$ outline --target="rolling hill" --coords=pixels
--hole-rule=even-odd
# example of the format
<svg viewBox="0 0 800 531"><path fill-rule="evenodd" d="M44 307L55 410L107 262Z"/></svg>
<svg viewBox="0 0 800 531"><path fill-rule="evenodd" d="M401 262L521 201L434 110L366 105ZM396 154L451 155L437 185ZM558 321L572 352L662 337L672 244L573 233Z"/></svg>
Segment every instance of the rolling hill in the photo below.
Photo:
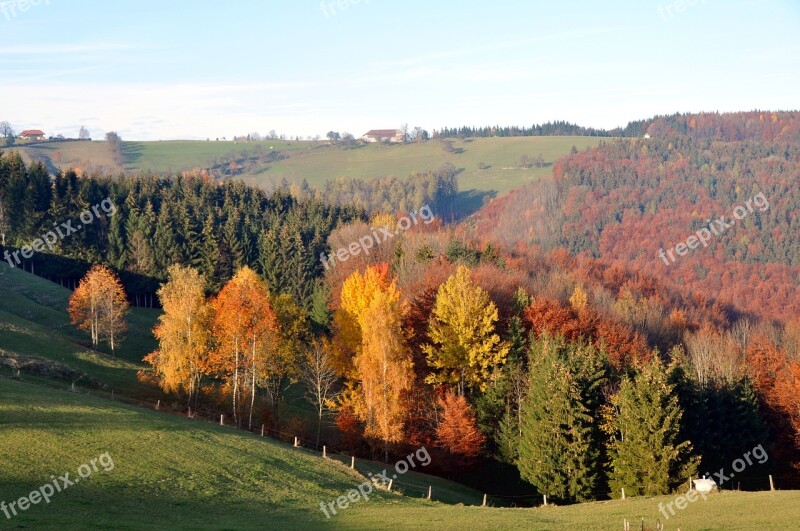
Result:
<svg viewBox="0 0 800 531"><path fill-rule="evenodd" d="M598 137L523 137L454 139L450 153L437 141L399 145L366 144L350 148L318 142L269 140L260 142L192 141L123 142L123 164L115 163L106 142L55 142L20 144L11 148L22 153L25 160L41 160L52 172L73 167L113 172L131 172L150 171L161 174L200 168L214 168L227 172L232 160L243 168L235 172L235 176L251 184L273 186L285 179L291 183L305 180L315 188L335 177L369 178L387 176L404 177L415 171L432 170L448 162L462 170L459 179L461 191L473 190L501 195L517 187L550 175L552 162L569 153L573 145L580 150L596 145L603 139ZM523 154L531 157L542 156L545 164L539 168L520 168L517 163ZM269 154L274 151L279 153L278 158Z"/></svg>

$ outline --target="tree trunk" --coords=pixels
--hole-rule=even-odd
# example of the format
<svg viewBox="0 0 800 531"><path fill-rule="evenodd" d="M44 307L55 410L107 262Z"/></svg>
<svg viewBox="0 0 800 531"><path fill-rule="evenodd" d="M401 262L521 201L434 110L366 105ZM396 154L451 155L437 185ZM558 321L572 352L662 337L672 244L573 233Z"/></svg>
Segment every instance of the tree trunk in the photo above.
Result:
<svg viewBox="0 0 800 531"><path fill-rule="evenodd" d="M256 344L255 340L253 341L252 354L253 357L252 368L251 400L249 416L249 429L252 430L252 418L254 406L256 385L255 386L256 376Z"/></svg>
<svg viewBox="0 0 800 531"><path fill-rule="evenodd" d="M237 410L237 398L239 378L239 360L238 343L238 339L235 348L235 367L234 378L233 401L233 411L235 423L239 428L239 422Z"/></svg>

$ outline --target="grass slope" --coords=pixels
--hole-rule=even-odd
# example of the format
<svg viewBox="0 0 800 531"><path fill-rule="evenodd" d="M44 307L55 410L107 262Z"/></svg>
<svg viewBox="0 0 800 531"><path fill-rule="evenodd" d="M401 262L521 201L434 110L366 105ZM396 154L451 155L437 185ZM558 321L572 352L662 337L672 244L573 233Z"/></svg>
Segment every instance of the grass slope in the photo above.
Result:
<svg viewBox="0 0 800 531"><path fill-rule="evenodd" d="M110 394L112 389L118 393L141 396L147 392L136 379L136 371L142 368L141 360L145 354L155 349L156 344L150 332L157 318L158 310L133 308L127 318L129 329L114 358L102 350L92 351L88 342L88 335L75 329L71 324L66 309L71 291L50 282L0 262L0 374L11 374L12 363L29 365L28 373L35 373L44 378L57 381L63 386L74 382L78 385L101 389Z"/></svg>
<svg viewBox="0 0 800 531"><path fill-rule="evenodd" d="M369 178L384 176L405 177L413 172L434 169L448 162L463 170L460 176L460 189L500 194L550 174L550 167L527 169L516 167L522 154L534 157L541 154L548 165L568 153L573 145L580 149L596 145L603 139L594 137L512 137L508 138L453 139L454 153L446 153L438 141L400 145L369 144L349 149L312 142L266 141L257 144L278 150L287 157L266 167L259 167L240 177L247 182L257 185L277 184L284 178L290 182L299 182L305 179L313 186L321 186L325 181L337 177ZM125 167L115 165L106 142L56 142L14 146L28 160L43 160L50 169L94 166L110 171L152 171L158 173L175 172L196 167L209 167L219 157L252 149L257 143L186 141L160 141L156 142L124 142ZM479 171L478 164L482 163L488 167Z"/></svg>
<svg viewBox="0 0 800 531"><path fill-rule="evenodd" d="M326 520L318 504L334 500L362 482L363 478L333 460L324 460L317 454L268 439L209 424L112 402L97 397L49 389L0 377L0 501L12 502L68 471L74 480L79 466L107 451L115 463L112 471L99 470L79 483L53 496L49 505L40 503L8 520L0 512L0 529L23 527L38 529L449 529L493 530L498 529L619 529L626 517L636 530L641 517L650 528L659 516L658 504L674 500L673 495L532 509L502 509L447 505L376 491L368 502L360 501ZM800 517L800 491L750 493L727 492L694 502L667 522L667 529L748 530L791 529Z"/></svg>

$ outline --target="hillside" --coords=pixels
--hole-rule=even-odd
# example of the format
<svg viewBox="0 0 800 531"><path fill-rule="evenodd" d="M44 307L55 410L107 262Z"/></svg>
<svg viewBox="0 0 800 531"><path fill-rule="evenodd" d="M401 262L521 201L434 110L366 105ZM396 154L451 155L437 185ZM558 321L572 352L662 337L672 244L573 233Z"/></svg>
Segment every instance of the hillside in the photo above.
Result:
<svg viewBox="0 0 800 531"><path fill-rule="evenodd" d="M636 526L642 517L652 527L660 516L658 504L674 501L674 495L532 509L500 509L447 505L384 492L370 494L369 503L360 501L327 520L318 505L333 500L359 485L364 479L342 465L289 445L209 424L115 403L100 398L46 388L0 376L0 457L5 465L0 481L0 500L13 501L47 483L50 475L62 476L67 471L74 480L79 466L108 451L109 457L85 481L53 495L49 505L37 504L2 524L40 529L102 528L107 529L307 529L312 526L333 529L495 529L618 529L626 518ZM670 519L668 528L697 529L788 529L800 516L800 492L737 493L727 492L696 502ZM437 493L442 481L430 478ZM744 504L752 508L745 512L739 511Z"/></svg>
<svg viewBox="0 0 800 531"><path fill-rule="evenodd" d="M319 187L327 180L337 177L369 178L385 176L404 177L415 171L432 170L448 162L463 170L459 177L461 191L475 190L500 194L550 174L552 162L569 153L573 145L580 150L598 144L603 138L578 136L574 137L530 137L453 139L453 152L447 153L438 141L400 145L367 144L350 148L306 141L267 141L246 143L227 141L185 141L123 142L123 164L115 163L106 142L53 142L14 146L28 160L42 160L51 171L73 167L111 172L128 171L132 172L147 171L163 174L198 168L213 169L227 174L232 160L243 167L232 175L249 183L269 187L280 183L282 179L298 183L305 179L312 186ZM544 157L545 167L527 169L518 167L519 158L523 155ZM273 160L272 151L280 154L279 160ZM479 163L483 163L486 169L479 169Z"/></svg>

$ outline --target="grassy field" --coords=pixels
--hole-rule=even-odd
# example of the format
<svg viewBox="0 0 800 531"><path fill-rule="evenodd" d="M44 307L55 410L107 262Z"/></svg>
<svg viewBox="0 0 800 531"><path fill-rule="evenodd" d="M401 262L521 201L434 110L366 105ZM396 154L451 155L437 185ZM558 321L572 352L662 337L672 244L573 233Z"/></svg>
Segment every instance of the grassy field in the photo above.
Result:
<svg viewBox="0 0 800 531"><path fill-rule="evenodd" d="M461 191L473 190L498 195L550 174L552 162L569 153L573 145L580 149L597 145L602 139L594 137L515 137L500 138L453 139L453 152L446 152L439 141L398 145L367 144L348 149L315 142L266 141L257 143L236 143L228 141L168 141L124 143L124 166L116 166L105 142L58 142L29 145L21 144L15 147L28 160L43 160L52 171L76 166L84 168L95 167L114 172L127 171L151 171L162 174L198 167L205 168L212 166L217 159L233 152L240 153L258 146L279 151L287 158L254 169L239 176L251 184L267 186L282 181L299 182L305 179L314 187L336 177L370 178L384 176L405 177L413 172L435 169L447 162L462 170L459 179ZM533 157L541 155L545 162L545 167L528 169L517 167L521 155Z"/></svg>
<svg viewBox="0 0 800 531"><path fill-rule="evenodd" d="M333 460L324 460L316 453L215 425L112 402L102 398L53 389L0 377L0 461L4 465L0 480L0 501L12 502L69 471L73 481L82 465L107 452L113 462L101 461L97 471L61 492L54 494L49 504L41 502L8 520L0 513L0 530L21 527L36 529L367 529L487 529L568 530L621 529L624 518L632 522L632 529L638 529L641 517L650 529L660 516L657 504L674 501L673 495L531 509L507 509L443 504L381 491L372 493L368 501L360 500L327 520L319 504L335 500L363 482L364 478ZM800 518L800 491L753 493L727 492L694 502L667 522L666 529L744 530L791 529ZM418 476L415 480L433 484L434 492L448 489L440 479Z"/></svg>
<svg viewBox="0 0 800 531"><path fill-rule="evenodd" d="M158 310L133 308L128 317L129 330L114 358L103 350L91 351L87 335L75 329L71 324L66 309L71 291L3 263L0 266L0 355L7 363L0 363L0 374L12 374L8 361L13 359L15 363L35 364L35 368L27 371L64 386L73 384L110 394L113 389L118 394L142 397L148 394L136 378L136 372L142 367L141 360L145 354L155 349L156 343L150 332L157 318Z"/></svg>

